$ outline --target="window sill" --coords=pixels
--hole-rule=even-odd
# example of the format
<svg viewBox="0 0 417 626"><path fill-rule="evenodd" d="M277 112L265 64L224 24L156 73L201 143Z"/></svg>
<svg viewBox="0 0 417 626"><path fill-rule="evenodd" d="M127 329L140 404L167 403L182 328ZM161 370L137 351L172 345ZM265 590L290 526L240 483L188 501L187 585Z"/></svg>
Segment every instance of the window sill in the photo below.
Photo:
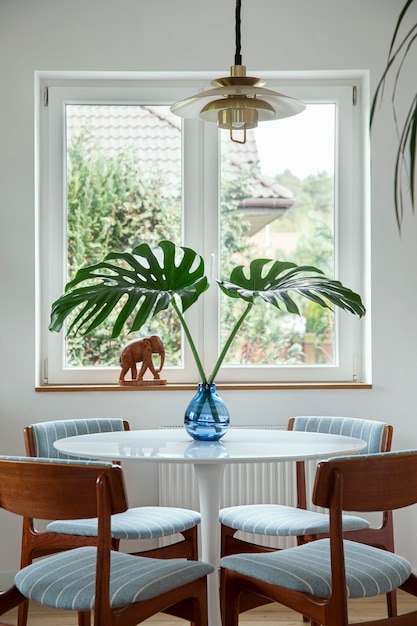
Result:
<svg viewBox="0 0 417 626"><path fill-rule="evenodd" d="M298 390L351 389L372 389L372 384L359 382L296 382L294 383L220 383L216 384L217 390ZM44 385L35 387L35 392L108 392L142 392L146 391L159 392L193 390L197 388L197 383L174 384L165 385L155 386L120 386L116 384L111 385L105 384L89 385Z"/></svg>

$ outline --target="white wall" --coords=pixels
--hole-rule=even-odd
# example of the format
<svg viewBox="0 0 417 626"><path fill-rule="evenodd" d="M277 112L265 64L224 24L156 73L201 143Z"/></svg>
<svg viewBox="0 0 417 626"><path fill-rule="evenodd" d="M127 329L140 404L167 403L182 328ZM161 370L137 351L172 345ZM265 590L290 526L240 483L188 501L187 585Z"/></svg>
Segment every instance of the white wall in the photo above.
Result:
<svg viewBox="0 0 417 626"><path fill-rule="evenodd" d="M191 392L137 393L34 393L35 372L34 191L34 70L213 70L228 73L234 54L234 1L170 0L0 0L0 453L23 454L22 428L30 422L59 418L106 416L120 416L129 419L134 428L180 423ZM262 423L285 422L291 414L334 414L381 419L394 424L394 449L417 447L417 429L415 425L415 385L417 343L415 271L417 260L417 222L408 213L402 238L398 236L392 203L392 187L395 140L388 106L383 108L372 136L372 296L373 390L224 392L234 423L252 423L262 415ZM252 70L370 69L372 92L384 64L390 35L403 2L388 0L290 0L244 0L242 11L242 61ZM0 575L18 568L20 526L0 512ZM397 548L417 565L417 513L412 510L396 519ZM157 498L156 476L150 482L148 473L139 497L140 484L128 467L133 503Z"/></svg>

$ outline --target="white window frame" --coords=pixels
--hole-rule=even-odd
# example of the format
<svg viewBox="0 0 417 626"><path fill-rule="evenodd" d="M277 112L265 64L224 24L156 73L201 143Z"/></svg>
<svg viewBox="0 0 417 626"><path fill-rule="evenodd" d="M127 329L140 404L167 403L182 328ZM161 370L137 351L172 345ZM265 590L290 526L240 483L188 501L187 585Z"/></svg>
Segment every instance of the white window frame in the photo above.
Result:
<svg viewBox="0 0 417 626"><path fill-rule="evenodd" d="M64 368L64 333L49 333L48 328L51 303L61 295L65 284L66 260L65 226L64 109L66 103L108 103L169 104L208 87L215 74L209 73L59 73L37 72L36 77L36 100L37 120L35 141L36 155L37 200L38 372L38 384L115 384L118 378L118 368L99 367L89 368ZM268 82L267 86L307 102L325 101L337 103L336 143L338 156L335 171L337 206L335 220L336 278L362 295L368 314L362 321L353 315L336 310L336 324L338 331L336 365L298 366L222 366L215 382L247 383L326 382L370 382L369 362L369 307L367 288L369 280L367 247L369 235L369 140L366 123L369 106L368 80L365 72L287 74L258 71ZM218 276L219 220L218 210L219 132L216 126L195 120L185 120L183 124L184 179L183 184L183 244L192 247L204 257L211 288L186 315L198 350L208 372L218 356L219 297L223 297L214 282ZM198 374L188 344L184 341L184 368L164 368L164 376L172 383L198 382Z"/></svg>

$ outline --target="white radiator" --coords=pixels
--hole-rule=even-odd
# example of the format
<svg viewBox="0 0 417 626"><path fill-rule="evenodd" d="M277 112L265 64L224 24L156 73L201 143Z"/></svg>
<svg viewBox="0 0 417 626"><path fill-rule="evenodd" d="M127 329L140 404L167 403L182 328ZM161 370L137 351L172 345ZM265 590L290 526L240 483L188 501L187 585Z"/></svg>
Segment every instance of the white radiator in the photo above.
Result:
<svg viewBox="0 0 417 626"><path fill-rule="evenodd" d="M279 462L277 463L256 463L226 464L220 506L224 507L245 504L257 504L276 503L296 506L296 491L295 462ZM192 465L175 463L169 464L159 464L159 506L175 506L199 510L199 501L195 473ZM281 548L296 545L293 539L248 535L244 533L238 533L241 538L272 547ZM312 489L317 461L306 462L306 471L307 493ZM247 428L275 428L270 426L260 426L247 426Z"/></svg>

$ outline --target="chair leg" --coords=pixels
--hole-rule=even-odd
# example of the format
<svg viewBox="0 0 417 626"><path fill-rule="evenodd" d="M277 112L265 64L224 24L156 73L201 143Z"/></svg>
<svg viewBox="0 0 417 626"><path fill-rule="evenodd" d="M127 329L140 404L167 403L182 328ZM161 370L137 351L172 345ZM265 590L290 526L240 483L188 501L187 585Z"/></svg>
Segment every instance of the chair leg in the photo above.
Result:
<svg viewBox="0 0 417 626"><path fill-rule="evenodd" d="M386 597L387 601L387 607L388 617L396 617L397 615L397 596L396 591L392 591L392 592L387 593Z"/></svg>
<svg viewBox="0 0 417 626"><path fill-rule="evenodd" d="M27 625L28 613L29 603L27 600L18 606L18 614L17 625L20 626L25 626Z"/></svg>
<svg viewBox="0 0 417 626"><path fill-rule="evenodd" d="M79 612L78 615L78 626L90 626L91 622L91 614L88 610L87 612Z"/></svg>
<svg viewBox="0 0 417 626"><path fill-rule="evenodd" d="M221 602L221 614L223 626L238 626L239 616L239 604L240 596L239 589L234 584L234 582L229 570L222 570L223 577L221 582L222 584L223 597L226 598L226 589L227 591L227 601Z"/></svg>

